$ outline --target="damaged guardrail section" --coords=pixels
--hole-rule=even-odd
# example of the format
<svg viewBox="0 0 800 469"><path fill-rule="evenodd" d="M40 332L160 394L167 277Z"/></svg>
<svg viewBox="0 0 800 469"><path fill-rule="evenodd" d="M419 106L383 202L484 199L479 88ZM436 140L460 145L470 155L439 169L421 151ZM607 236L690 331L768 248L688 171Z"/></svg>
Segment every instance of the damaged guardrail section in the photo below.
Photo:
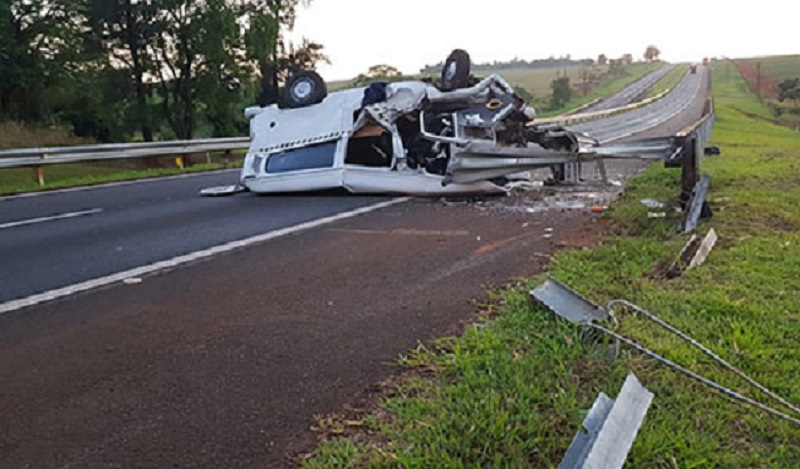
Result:
<svg viewBox="0 0 800 469"><path fill-rule="evenodd" d="M583 423L584 431L578 431L559 469L618 469L622 468L654 397L639 381L632 372L627 378L617 399L613 400L605 394L601 393Z"/></svg>
<svg viewBox="0 0 800 469"><path fill-rule="evenodd" d="M532 300L570 323L592 329L616 340L618 344L624 344L667 367L716 391L721 395L738 403L751 406L773 416L784 420L800 427L800 407L787 400L743 372L687 334L666 322L654 314L635 304L623 299L612 300L605 306L598 305L556 280L551 278L530 292ZM701 352L726 370L737 376L744 382L787 409L788 411L781 410L718 383L666 358L616 331L621 313L634 314L659 326Z"/></svg>
<svg viewBox="0 0 800 469"><path fill-rule="evenodd" d="M703 117L695 123L678 133L676 137L676 150L665 162L665 167L680 167L682 171L680 205L684 210L685 216L680 227L681 233L689 233L693 231L701 218L710 218L714 215L706 201L711 181L710 176L701 175L700 162L703 156L707 153L706 146L710 140L716 120L715 109L713 98L709 98L706 103ZM714 153L719 153L718 148Z"/></svg>

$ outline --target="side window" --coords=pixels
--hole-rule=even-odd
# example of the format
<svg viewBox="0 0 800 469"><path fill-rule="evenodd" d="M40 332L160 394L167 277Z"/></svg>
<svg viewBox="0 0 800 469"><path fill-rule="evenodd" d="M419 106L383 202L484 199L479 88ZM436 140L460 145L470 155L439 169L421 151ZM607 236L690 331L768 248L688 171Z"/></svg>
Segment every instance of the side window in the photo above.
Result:
<svg viewBox="0 0 800 469"><path fill-rule="evenodd" d="M338 140L272 154L268 157L265 167L265 172L269 174L277 174L303 170L329 168L333 167Z"/></svg>

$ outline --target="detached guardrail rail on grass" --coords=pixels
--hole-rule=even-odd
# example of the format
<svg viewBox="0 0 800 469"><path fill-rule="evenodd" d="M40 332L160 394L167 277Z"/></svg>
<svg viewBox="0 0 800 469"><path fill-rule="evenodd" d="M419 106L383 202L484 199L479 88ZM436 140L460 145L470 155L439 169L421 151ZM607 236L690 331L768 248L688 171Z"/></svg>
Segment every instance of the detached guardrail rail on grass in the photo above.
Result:
<svg viewBox="0 0 800 469"><path fill-rule="evenodd" d="M173 156L223 151L231 151L247 149L250 143L250 139L246 137L222 138L161 142L91 145L66 147L36 148L9 150L0 151L0 169L19 168L29 167L33 168L40 186L44 185L43 167L51 165L138 158Z"/></svg>

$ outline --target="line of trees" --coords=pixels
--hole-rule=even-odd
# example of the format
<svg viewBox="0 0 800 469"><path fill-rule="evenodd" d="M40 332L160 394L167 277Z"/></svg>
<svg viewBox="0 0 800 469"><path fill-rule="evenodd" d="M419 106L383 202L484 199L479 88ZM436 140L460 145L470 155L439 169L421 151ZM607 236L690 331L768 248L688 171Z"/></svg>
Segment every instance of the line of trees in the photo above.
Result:
<svg viewBox="0 0 800 469"><path fill-rule="evenodd" d="M298 7L308 0L5 0L0 5L0 119L40 124L61 124L71 126L76 135L104 141L119 141L134 138L151 141L157 138L192 138L201 133L208 136L226 136L242 133L246 126L242 113L243 106L257 102L262 105L279 102L281 86L293 70L314 68L318 62L327 60L321 45L305 40L299 44L289 44L283 34L293 27Z"/></svg>

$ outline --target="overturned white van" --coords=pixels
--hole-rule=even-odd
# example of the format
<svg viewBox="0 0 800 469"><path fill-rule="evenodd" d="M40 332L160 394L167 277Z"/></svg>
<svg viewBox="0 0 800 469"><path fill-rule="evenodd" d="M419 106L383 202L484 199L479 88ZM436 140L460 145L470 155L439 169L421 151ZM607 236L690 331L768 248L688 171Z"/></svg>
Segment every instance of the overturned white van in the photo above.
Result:
<svg viewBox="0 0 800 469"><path fill-rule="evenodd" d="M288 109L277 106L248 108L246 114L250 121L251 144L237 185L229 188L214 188L204 191L204 195L218 195L239 191L262 193L279 193L343 188L354 193L430 195L505 192L510 181L528 177L527 171L551 166L557 178L560 165L577 161L589 154L596 142L586 136L554 126L530 126L535 112L523 102L504 79L495 75L469 86L469 59L463 51L455 51L445 64L440 87L423 81L374 84L368 87L335 92L328 95L318 75L307 72L287 84Z"/></svg>

